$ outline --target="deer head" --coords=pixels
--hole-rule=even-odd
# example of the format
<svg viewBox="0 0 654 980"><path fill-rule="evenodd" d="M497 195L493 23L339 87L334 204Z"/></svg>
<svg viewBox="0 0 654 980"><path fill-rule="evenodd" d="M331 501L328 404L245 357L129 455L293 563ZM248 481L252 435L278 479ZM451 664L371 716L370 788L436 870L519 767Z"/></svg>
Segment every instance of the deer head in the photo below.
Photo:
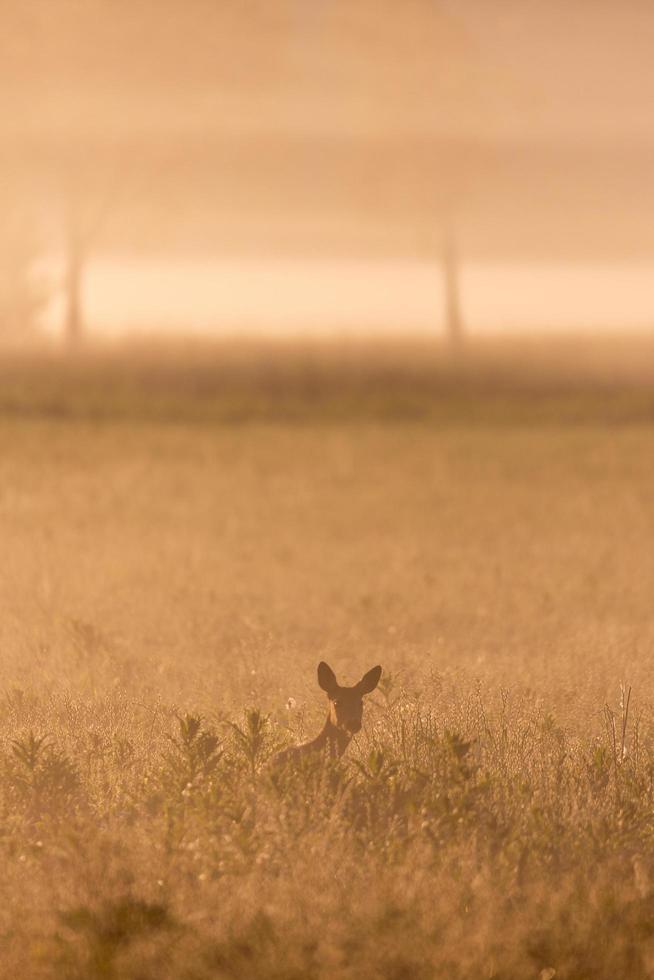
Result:
<svg viewBox="0 0 654 980"><path fill-rule="evenodd" d="M376 666L367 672L357 684L351 687L343 687L339 685L332 669L325 662L321 662L318 667L318 684L327 693L329 700L329 720L333 726L350 737L361 730L363 709L363 696L372 692L378 685L382 671L381 666Z"/></svg>

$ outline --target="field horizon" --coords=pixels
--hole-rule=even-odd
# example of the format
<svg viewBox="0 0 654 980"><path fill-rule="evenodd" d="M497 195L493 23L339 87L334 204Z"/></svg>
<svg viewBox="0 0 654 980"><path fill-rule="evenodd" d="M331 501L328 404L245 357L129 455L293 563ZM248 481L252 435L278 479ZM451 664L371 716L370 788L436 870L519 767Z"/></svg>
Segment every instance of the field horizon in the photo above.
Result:
<svg viewBox="0 0 654 980"><path fill-rule="evenodd" d="M0 415L98 420L109 419L227 423L257 421L424 421L429 423L648 422L654 418L654 338L640 334L588 336L572 333L560 336L540 334L486 338L473 337L454 348L440 337L296 338L257 339L249 338L132 337L106 341L94 337L72 348L53 341L0 349Z"/></svg>

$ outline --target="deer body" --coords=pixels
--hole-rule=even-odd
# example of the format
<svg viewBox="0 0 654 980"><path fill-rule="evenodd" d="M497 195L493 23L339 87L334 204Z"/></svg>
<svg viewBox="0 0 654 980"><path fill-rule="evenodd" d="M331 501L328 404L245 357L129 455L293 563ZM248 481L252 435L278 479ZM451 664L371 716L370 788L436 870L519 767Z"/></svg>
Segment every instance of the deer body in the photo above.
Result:
<svg viewBox="0 0 654 980"><path fill-rule="evenodd" d="M325 758L334 759L340 758L346 750L353 736L361 729L363 709L363 696L370 693L376 688L381 676L382 668L378 665L366 673L359 683L351 687L340 687L333 671L324 661L318 665L318 682L329 698L329 712L323 729L313 740L284 750L276 755L273 760L274 765L283 765L292 760L299 761L307 757L317 757L321 755Z"/></svg>

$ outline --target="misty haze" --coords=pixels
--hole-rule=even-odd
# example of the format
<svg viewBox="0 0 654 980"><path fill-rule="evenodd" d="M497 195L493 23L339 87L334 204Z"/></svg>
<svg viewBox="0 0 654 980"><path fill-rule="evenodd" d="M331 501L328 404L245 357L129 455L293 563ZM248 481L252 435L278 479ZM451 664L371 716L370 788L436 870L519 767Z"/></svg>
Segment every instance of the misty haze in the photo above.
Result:
<svg viewBox="0 0 654 980"><path fill-rule="evenodd" d="M308 259L298 258L206 259L125 259L100 257L88 267L82 301L95 335L105 337L145 334L266 337L287 336L409 336L442 337L446 332L444 285L438 263L404 259ZM469 337L542 332L546 334L640 332L651 335L654 330L654 263L598 265L473 265L460 268L461 305ZM41 319L49 335L58 336L64 309L62 296L54 296Z"/></svg>
<svg viewBox="0 0 654 980"><path fill-rule="evenodd" d="M183 333L192 321L221 332L244 325L265 335L334 322L335 329L443 332L443 328L502 332L559 325L633 329L654 323L649 277L654 241L652 98L654 75L648 55L654 16L646 2L595 2L591 21L586 4L457 3L341 4L278 2L251 7L233 0L218 4L196 0L186 12L173 0L114 6L63 0L17 3L5 2L0 64L4 209L7 220L1 249L30 250L37 269L60 269L40 282L49 302L40 317L50 331L73 336L146 324L152 332L166 307L165 325ZM270 310L256 309L253 291Z"/></svg>
<svg viewBox="0 0 654 980"><path fill-rule="evenodd" d="M654 4L643 0L0 0L0 978L63 980L647 980L654 977L654 32Z"/></svg>

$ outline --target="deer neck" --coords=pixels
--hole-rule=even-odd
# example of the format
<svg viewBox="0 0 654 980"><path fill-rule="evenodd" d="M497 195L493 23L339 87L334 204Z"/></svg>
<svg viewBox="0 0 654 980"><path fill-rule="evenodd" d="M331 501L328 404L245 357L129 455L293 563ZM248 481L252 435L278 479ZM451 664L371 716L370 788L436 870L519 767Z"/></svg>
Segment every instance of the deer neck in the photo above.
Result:
<svg viewBox="0 0 654 980"><path fill-rule="evenodd" d="M326 752L327 755L332 758L338 758L342 756L350 743L352 735L334 725L328 715L322 730L312 744L315 749Z"/></svg>

